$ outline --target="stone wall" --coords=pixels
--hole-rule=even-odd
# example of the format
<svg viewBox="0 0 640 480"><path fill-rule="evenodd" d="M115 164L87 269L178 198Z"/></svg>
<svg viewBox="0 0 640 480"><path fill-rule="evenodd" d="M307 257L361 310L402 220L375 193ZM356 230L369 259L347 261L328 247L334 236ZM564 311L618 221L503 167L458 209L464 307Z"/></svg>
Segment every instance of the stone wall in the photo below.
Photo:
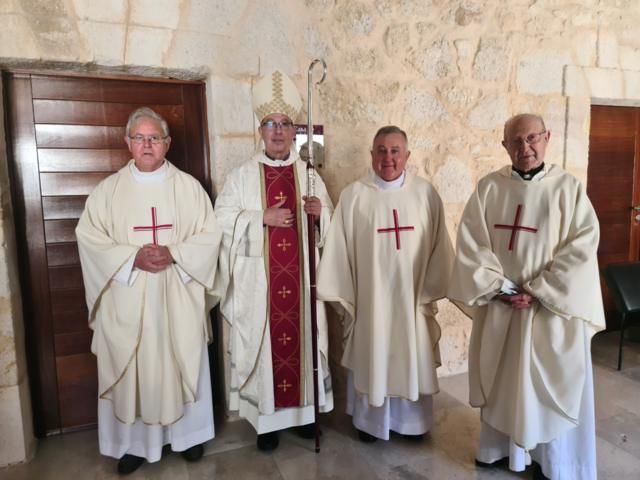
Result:
<svg viewBox="0 0 640 480"><path fill-rule="evenodd" d="M264 70L276 66L291 74L306 96L306 69L311 58L324 56L329 66L328 80L317 90L315 120L325 125L327 163L322 174L335 201L343 187L368 169L371 136L380 125L394 123L408 131L412 153L408 168L436 184L446 206L448 228L453 239L463 206L479 177L509 161L500 146L502 123L515 112L530 111L541 112L553 134L547 157L585 180L588 148L589 108L592 103L640 104L640 2L634 0L255 0L0 0L0 66L38 68L91 73L118 73L206 80L214 188L219 189L230 169L244 161L254 149L256 124L250 105L251 86ZM3 147L0 179L2 250L6 267L0 275L0 438L22 438L21 447L0 460L0 464L24 459L30 448L28 415L19 425L5 423L5 411L20 419L29 410L23 356L22 322L15 269L15 250L7 239L13 235ZM446 302L441 302L442 352L441 376L465 370L470 323ZM339 353L339 328L335 321L332 328L334 363ZM14 401L19 390L22 403Z"/></svg>

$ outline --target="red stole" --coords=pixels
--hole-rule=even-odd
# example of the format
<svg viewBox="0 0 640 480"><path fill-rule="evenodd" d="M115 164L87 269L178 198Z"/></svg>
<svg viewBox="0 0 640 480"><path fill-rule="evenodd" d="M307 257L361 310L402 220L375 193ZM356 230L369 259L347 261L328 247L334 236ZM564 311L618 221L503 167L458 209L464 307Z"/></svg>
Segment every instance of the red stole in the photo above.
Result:
<svg viewBox="0 0 640 480"><path fill-rule="evenodd" d="M299 197L294 164L283 167L272 167L262 163L263 189L263 203L268 208L285 199L282 208L288 208L295 214L292 226L284 228L267 227L266 250L269 254L265 256L268 275L269 309L268 315L270 330L273 372L274 398L276 408L293 407L301 406L304 365L304 317L302 309L304 305L303 271L301 247L301 235L300 214L297 201Z"/></svg>

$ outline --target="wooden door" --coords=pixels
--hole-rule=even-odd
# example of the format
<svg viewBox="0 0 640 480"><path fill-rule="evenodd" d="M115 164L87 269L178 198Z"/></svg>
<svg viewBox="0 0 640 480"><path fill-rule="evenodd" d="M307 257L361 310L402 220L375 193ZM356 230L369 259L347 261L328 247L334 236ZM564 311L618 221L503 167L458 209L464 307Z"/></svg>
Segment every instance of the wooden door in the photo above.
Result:
<svg viewBox="0 0 640 480"><path fill-rule="evenodd" d="M601 239L598 251L599 266L601 270L608 264L640 260L640 221L636 218L640 212L634 209L640 205L640 108L611 106L595 106L591 107L591 118L587 192L594 206L600 222ZM617 328L618 322L614 307L603 284L608 329Z"/></svg>
<svg viewBox="0 0 640 480"><path fill-rule="evenodd" d="M96 423L97 392L96 361L90 350L91 332L88 327L82 277L74 230L88 195L97 183L126 164L130 156L123 139L128 116L136 107L148 105L162 115L169 124L172 140L167 158L179 168L192 174L210 191L204 85L199 82L151 81L147 79L94 78L11 72L3 74L7 120L7 135L18 244L22 247L19 251L27 344L36 433L40 435L82 428Z"/></svg>

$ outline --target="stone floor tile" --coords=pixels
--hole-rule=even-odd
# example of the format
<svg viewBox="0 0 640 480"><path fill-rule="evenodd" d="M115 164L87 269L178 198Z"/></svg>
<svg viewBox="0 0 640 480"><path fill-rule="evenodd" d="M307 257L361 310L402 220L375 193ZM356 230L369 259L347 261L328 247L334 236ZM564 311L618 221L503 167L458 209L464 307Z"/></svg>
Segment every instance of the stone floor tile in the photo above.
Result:
<svg viewBox="0 0 640 480"><path fill-rule="evenodd" d="M280 447L273 453L273 457L284 479L291 480L307 479L311 480L348 478L353 479L370 479L374 480L379 478L370 466L358 453L354 446L354 440L343 434L323 427L323 432L320 453L316 454L313 440L303 439L290 432L282 433Z"/></svg>
<svg viewBox="0 0 640 480"><path fill-rule="evenodd" d="M633 455L640 460L640 416L624 410L622 412L605 419L598 420L596 423L597 436L623 450Z"/></svg>
<svg viewBox="0 0 640 480"><path fill-rule="evenodd" d="M613 444L601 438L597 438L596 448L597 450L598 480L638 480L640 477L640 459L637 458Z"/></svg>
<svg viewBox="0 0 640 480"><path fill-rule="evenodd" d="M260 451L254 445L233 450L206 456L199 462L187 464L186 476L179 476L171 477L172 480L271 480L283 480L283 477L272 455Z"/></svg>

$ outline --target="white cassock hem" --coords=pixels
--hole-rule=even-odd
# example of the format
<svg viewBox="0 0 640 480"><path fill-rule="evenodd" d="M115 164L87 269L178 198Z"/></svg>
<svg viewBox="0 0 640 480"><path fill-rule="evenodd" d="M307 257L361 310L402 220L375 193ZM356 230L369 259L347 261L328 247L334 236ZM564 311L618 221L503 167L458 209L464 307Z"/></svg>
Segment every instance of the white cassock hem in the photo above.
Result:
<svg viewBox="0 0 640 480"><path fill-rule="evenodd" d="M183 417L170 426L152 425L146 425L138 419L134 424L128 425L117 420L113 412L113 405L110 400L98 399L98 430L100 454L120 459L125 453L145 458L149 464L161 460L163 446L170 444L173 451L179 452L212 439L215 435L208 351L205 344L201 361L197 400L193 403L186 404Z"/></svg>
<svg viewBox="0 0 640 480"><path fill-rule="evenodd" d="M271 415L260 415L257 409L250 403L244 400L240 400L239 405L239 415L250 423L256 431L257 434L262 434L297 426L309 424L314 422L314 406L297 407L278 409Z"/></svg>
<svg viewBox="0 0 640 480"><path fill-rule="evenodd" d="M353 424L357 429L384 440L389 440L389 431L405 435L421 435L429 431L432 425L433 399L432 395L421 395L417 401L412 401L398 397L386 397L383 405L379 407L374 407L369 404L368 395L357 392L354 386L353 373L349 369L347 380L347 392L346 413L353 417Z"/></svg>
<svg viewBox="0 0 640 480"><path fill-rule="evenodd" d="M237 392L232 392L230 404L237 405L237 410L240 417L246 419L253 427L258 435L297 426L306 425L314 422L315 415L313 404L302 407L281 408L277 409L273 414L267 415L260 414L259 410L254 404L239 396ZM333 410L333 399L332 390L327 390L324 382L319 380L319 395L320 401L325 403L319 406L320 413L325 413ZM330 386L330 380L326 383Z"/></svg>
<svg viewBox="0 0 640 480"><path fill-rule="evenodd" d="M545 476L552 480L595 480L597 476L595 420L594 403L593 375L590 348L586 348L587 353L584 390L582 396L579 417L579 425L569 430L557 438L548 443L538 444L536 448L527 452L513 443L508 436L494 429L482 421L478 450L476 458L483 462L490 463L509 456L510 469L514 471L522 471L530 464L532 459L540 465Z"/></svg>

